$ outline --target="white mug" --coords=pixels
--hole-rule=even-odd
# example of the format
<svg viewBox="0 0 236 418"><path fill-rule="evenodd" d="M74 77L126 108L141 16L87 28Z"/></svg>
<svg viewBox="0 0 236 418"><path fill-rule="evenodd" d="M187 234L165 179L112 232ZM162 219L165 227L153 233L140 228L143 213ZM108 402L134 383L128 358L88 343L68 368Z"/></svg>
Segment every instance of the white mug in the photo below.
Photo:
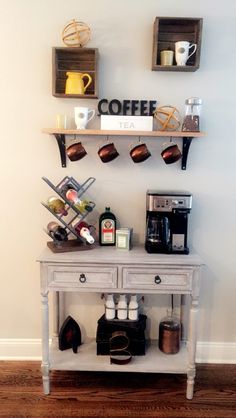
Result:
<svg viewBox="0 0 236 418"><path fill-rule="evenodd" d="M197 44L192 43L191 45L190 42L186 41L180 41L175 43L175 56L176 64L180 66L185 66L189 58L195 53L197 48ZM192 47L193 49L193 50L190 54L189 52Z"/></svg>
<svg viewBox="0 0 236 418"><path fill-rule="evenodd" d="M87 125L87 124L95 115L95 110L90 109L86 107L75 107L74 110L75 122L77 129L85 129Z"/></svg>

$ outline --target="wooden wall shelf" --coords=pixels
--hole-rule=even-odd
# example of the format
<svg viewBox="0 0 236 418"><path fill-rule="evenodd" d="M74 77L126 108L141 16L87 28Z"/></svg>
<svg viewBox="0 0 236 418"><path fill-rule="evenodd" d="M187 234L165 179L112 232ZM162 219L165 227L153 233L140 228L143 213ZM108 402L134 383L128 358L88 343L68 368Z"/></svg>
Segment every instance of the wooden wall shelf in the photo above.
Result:
<svg viewBox="0 0 236 418"><path fill-rule="evenodd" d="M97 75L98 67L98 49L94 48L68 47L54 47L52 50L52 92L53 96L57 97L68 98L98 98L98 73ZM84 95L65 94L66 73L67 71L87 73L91 76L93 81L86 91Z"/></svg>
<svg viewBox="0 0 236 418"><path fill-rule="evenodd" d="M199 68L200 62L201 41L203 18L163 17L156 17L154 24L153 33L152 71L170 71L193 72ZM197 51L189 59L186 66L176 66L174 60L174 65L170 66L162 66L160 59L160 51L162 50L169 49L175 52L175 42L179 41L187 41L197 44Z"/></svg>
<svg viewBox="0 0 236 418"><path fill-rule="evenodd" d="M41 131L44 133L52 135L56 138L58 145L61 159L61 163L62 167L66 167L66 136L74 135L85 136L120 136L153 137L157 137L161 138L165 137L172 138L182 138L183 142L182 157L181 169L186 170L188 154L191 143L193 138L197 138L206 136L204 132L199 132L165 131L124 131L102 130L95 130L87 129L83 130L71 129L62 129L46 128Z"/></svg>

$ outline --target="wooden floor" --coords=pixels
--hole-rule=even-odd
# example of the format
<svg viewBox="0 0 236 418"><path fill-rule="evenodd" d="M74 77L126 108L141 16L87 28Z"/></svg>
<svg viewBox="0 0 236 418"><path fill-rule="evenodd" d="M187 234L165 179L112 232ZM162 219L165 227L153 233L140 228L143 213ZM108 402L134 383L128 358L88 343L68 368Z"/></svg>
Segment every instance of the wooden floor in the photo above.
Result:
<svg viewBox="0 0 236 418"><path fill-rule="evenodd" d="M36 417L40 418L91 417L115 417L123 418L127 417L140 418L150 417L193 418L197 417L236 418L236 365L198 365L194 397L191 401L185 399L186 383L186 377L182 375L171 375L131 373L69 372L51 371L51 395L43 395L42 388L40 366L39 362L0 362L0 417L15 418Z"/></svg>

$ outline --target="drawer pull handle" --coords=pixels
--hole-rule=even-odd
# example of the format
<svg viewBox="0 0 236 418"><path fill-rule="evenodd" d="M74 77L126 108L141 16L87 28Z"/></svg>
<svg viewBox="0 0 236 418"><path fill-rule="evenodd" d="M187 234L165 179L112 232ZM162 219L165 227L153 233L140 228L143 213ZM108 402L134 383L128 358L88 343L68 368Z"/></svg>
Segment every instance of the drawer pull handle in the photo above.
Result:
<svg viewBox="0 0 236 418"><path fill-rule="evenodd" d="M81 283L85 283L86 282L86 278L85 274L80 274L79 280Z"/></svg>
<svg viewBox="0 0 236 418"><path fill-rule="evenodd" d="M157 284L160 284L161 283L161 279L159 275L155 276L154 282Z"/></svg>

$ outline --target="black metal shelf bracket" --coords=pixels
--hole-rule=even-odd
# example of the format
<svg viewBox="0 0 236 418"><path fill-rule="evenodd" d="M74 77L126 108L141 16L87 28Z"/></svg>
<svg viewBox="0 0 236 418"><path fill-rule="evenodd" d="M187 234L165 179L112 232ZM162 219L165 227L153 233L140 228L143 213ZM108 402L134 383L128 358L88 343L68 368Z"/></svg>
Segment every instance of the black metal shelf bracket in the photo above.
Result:
<svg viewBox="0 0 236 418"><path fill-rule="evenodd" d="M187 161L189 150L193 137L183 137L183 143L182 154L182 158L181 169L186 171Z"/></svg>
<svg viewBox="0 0 236 418"><path fill-rule="evenodd" d="M62 167L66 167L66 155L65 138L65 134L54 134L57 141L57 142L59 149L60 154L61 162Z"/></svg>
<svg viewBox="0 0 236 418"><path fill-rule="evenodd" d="M66 151L65 138L65 134L59 134L55 133L54 135L57 141L58 146L60 154L61 162L62 167L66 167ZM186 170L189 150L193 137L182 137L183 142L182 151L182 157L181 168L182 170Z"/></svg>

